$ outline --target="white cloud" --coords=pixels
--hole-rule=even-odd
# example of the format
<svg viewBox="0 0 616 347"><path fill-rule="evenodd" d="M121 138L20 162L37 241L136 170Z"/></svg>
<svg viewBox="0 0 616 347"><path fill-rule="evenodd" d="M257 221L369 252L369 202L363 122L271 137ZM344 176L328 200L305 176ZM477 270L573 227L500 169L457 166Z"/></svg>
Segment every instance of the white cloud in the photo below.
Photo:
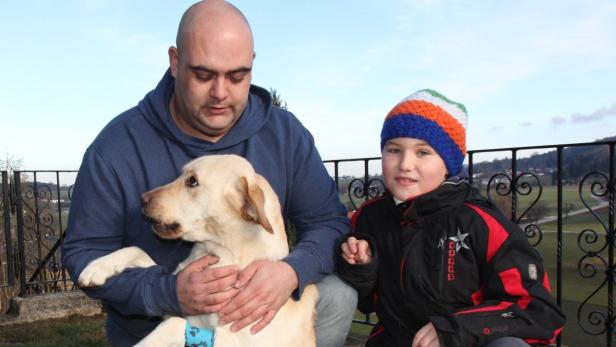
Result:
<svg viewBox="0 0 616 347"><path fill-rule="evenodd" d="M616 116L616 103L608 107L602 107L589 114L575 113L570 116L572 123L585 123L598 122L602 120L607 117L611 117Z"/></svg>
<svg viewBox="0 0 616 347"><path fill-rule="evenodd" d="M552 125L557 126L561 125L566 123L567 121L565 117L555 116L557 117L553 117L551 120Z"/></svg>

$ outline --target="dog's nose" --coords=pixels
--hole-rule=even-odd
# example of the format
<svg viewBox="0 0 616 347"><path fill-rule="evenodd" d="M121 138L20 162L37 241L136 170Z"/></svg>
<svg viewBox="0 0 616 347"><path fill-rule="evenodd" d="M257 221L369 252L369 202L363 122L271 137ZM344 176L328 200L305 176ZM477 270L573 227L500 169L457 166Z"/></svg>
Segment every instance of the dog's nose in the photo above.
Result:
<svg viewBox="0 0 616 347"><path fill-rule="evenodd" d="M142 206L144 206L148 204L151 199L151 194L148 192L144 192L141 196L141 200Z"/></svg>

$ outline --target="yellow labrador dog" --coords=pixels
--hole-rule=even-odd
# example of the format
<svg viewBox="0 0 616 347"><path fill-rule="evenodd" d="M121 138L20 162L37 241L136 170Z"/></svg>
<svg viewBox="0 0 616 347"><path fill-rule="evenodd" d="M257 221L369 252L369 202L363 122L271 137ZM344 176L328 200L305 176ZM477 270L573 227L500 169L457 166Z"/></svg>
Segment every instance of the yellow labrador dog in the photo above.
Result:
<svg viewBox="0 0 616 347"><path fill-rule="evenodd" d="M177 267L176 273L193 261L207 254L217 255L220 259L216 266L237 264L241 269L256 259L279 260L288 255L288 247L280 205L277 196L265 178L257 174L247 160L235 155L212 155L196 159L187 164L179 178L166 185L145 193L143 212L152 222L154 231L159 237L167 239L181 239L195 243L188 258ZM288 300L269 325L255 335L251 334L248 327L234 333L229 330L230 324L218 327L218 316L214 314L184 317L168 317L151 333L139 342L138 346L184 346L185 319L195 326L215 328L215 346L316 346L314 329L315 309L318 292L315 285L310 285L305 288L300 301ZM109 278L129 267L146 267L155 265L154 261L138 247L127 247L92 261L81 273L78 280L81 287L101 286Z"/></svg>

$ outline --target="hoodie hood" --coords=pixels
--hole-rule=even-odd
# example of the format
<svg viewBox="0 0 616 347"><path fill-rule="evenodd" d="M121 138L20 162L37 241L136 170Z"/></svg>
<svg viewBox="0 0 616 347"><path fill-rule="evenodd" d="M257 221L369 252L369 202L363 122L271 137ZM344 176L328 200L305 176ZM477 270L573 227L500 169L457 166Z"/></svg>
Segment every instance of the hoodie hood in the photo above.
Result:
<svg viewBox="0 0 616 347"><path fill-rule="evenodd" d="M201 156L213 151L219 151L234 146L252 136L264 126L270 116L271 104L272 100L269 92L262 88L254 85L250 86L248 102L240 118L229 132L216 142L212 142L193 137L183 132L173 120L169 108L169 104L174 91L175 80L168 69L155 89L149 92L139 103L137 107L144 118L165 137L184 146L194 156Z"/></svg>

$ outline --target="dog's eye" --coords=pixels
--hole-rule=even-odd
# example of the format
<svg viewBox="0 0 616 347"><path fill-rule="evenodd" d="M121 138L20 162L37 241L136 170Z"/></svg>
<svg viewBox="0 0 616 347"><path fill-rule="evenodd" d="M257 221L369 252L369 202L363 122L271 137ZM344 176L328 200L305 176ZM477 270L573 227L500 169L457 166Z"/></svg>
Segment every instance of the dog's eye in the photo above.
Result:
<svg viewBox="0 0 616 347"><path fill-rule="evenodd" d="M196 187L200 184L199 183L195 176L190 176L185 182L186 186L191 187Z"/></svg>

